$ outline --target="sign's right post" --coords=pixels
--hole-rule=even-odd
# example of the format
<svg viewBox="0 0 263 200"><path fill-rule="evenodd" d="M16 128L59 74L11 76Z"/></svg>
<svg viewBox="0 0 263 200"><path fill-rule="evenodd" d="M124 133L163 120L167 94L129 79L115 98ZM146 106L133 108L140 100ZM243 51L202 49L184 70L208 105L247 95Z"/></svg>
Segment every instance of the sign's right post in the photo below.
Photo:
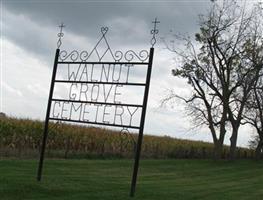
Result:
<svg viewBox="0 0 263 200"><path fill-rule="evenodd" d="M133 197L135 193L136 184L140 158L142 141L143 139L143 135L145 120L146 111L147 107L147 103L149 91L151 74L152 70L152 66L154 51L154 47L150 48L149 61L147 72L146 80L146 84L144 94L142 111L140 125L139 133L137 141L136 149L134 166L132 180L131 185L130 196Z"/></svg>
<svg viewBox="0 0 263 200"><path fill-rule="evenodd" d="M132 180L131 185L130 196L133 197L134 197L136 186L138 170L139 166L139 162L141 153L141 147L143 139L143 135L145 120L147 105L148 98L149 92L150 82L152 69L154 50L154 46L156 42L156 34L158 34L158 30L156 27L158 23L160 23L161 22L157 20L157 18L155 18L155 19L152 23L154 24L154 28L151 31L152 37L151 42L152 48L151 46L150 51L148 65L146 80L146 84L144 94L142 111L140 123L139 135L138 136L135 155L135 160L134 164Z"/></svg>

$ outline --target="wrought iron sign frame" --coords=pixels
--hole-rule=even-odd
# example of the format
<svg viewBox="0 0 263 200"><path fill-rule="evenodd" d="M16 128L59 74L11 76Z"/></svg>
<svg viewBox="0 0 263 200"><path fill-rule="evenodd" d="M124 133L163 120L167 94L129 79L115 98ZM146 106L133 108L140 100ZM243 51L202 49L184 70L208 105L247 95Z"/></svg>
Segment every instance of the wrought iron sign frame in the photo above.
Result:
<svg viewBox="0 0 263 200"><path fill-rule="evenodd" d="M153 20L154 27L151 31L152 36L151 43L151 47L149 51L143 50L136 54L133 50L129 50L124 53L120 51L113 52L108 43L106 36L108 29L107 27L102 27L101 32L102 36L90 53L86 51L79 52L74 50L69 53L65 51L60 51L60 47L62 44L62 37L64 36L63 29L66 26L62 23L59 27L60 31L58 35L57 47L54 62L47 108L44 127L42 143L37 175L37 180L41 182L44 157L50 120L70 122L83 123L98 125L119 127L123 128L121 132L124 131L129 133L129 129L138 129L139 131L136 147L132 179L131 183L130 196L133 197L135 193L141 150L147 105L153 61L154 51L154 46L156 42L156 35L158 32L156 26L158 22L156 17L154 22ZM133 107L137 109L140 108L141 112L139 126L127 125L112 123L92 121L75 120L62 118L50 117L52 102L65 102L91 104L110 106L122 106ZM71 99L59 99L53 97L54 89L56 83L86 84L118 85L123 86L123 85L132 86L144 87L143 104L126 104L115 102L114 103L94 101L86 101ZM146 83L140 83L125 81L127 82L111 81L112 82L104 81L91 81L62 80L56 79L57 69L59 64L64 65L76 64L83 65L121 65L142 65L147 66L146 79ZM106 44L106 49L104 53L100 55L97 48L102 41ZM104 62L103 59L106 54L110 54L113 59L111 62ZM90 55L97 55L99 61L89 61ZM135 59L139 60L138 62L132 61ZM129 70L128 68L127 78L129 74Z"/></svg>

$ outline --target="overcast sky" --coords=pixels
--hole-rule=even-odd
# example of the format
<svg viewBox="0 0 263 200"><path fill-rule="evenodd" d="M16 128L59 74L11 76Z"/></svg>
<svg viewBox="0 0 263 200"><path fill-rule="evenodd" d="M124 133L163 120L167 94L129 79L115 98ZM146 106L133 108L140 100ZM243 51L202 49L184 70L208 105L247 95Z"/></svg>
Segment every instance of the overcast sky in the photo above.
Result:
<svg viewBox="0 0 263 200"><path fill-rule="evenodd" d="M32 0L21 0L17 1L10 0L1 2L1 111L11 116L44 120L55 51L57 40L58 26L61 22L65 23L63 42L61 48L69 50L73 49L90 51L96 43L100 36L100 27L105 26L110 27L107 36L111 48L115 50L128 49L150 49L150 32L153 27L152 22L156 16L161 22L158 26L159 32L156 43L149 100L145 128L145 134L168 135L179 138L213 141L207 129L193 130L184 110L183 104L176 103L173 108L159 108L160 102L168 89L173 89L179 94L187 94L189 90L184 80L175 79L171 74L171 70L176 64L173 59L174 55L165 49L159 37L165 37L172 32L193 35L198 31L198 14L205 14L211 4L209 0L175 1L88 1ZM241 132L238 142L240 146L245 146L250 138L247 133L251 131L244 127ZM225 143L229 143L229 135L226 136Z"/></svg>

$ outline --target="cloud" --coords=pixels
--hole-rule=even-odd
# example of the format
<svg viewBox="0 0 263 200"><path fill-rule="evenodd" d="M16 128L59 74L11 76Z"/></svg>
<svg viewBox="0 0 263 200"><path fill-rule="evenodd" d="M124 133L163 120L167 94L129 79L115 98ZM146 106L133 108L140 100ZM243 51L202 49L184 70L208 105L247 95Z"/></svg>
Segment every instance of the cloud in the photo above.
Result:
<svg viewBox="0 0 263 200"><path fill-rule="evenodd" d="M209 5L207 2L170 2L148 1L135 3L130 1L91 2L79 1L25 1L4 1L3 14L4 29L3 33L7 37L23 48L36 53L42 56L50 56L49 51L53 48L56 43L56 33L58 30L57 25L63 21L66 25L65 32L65 38L72 40L77 36L84 38L88 38L93 41L97 40L100 27L105 26L109 26L112 39L112 43L118 47L120 45L124 47L126 43L131 48L134 46L148 46L151 37L149 32L152 28L152 21L157 16L161 22L159 25L160 32L159 36L164 35L168 30L172 29L182 32L195 32L197 25L196 21L196 16L204 11ZM87 45L84 47L87 48L89 43L82 43Z"/></svg>
<svg viewBox="0 0 263 200"><path fill-rule="evenodd" d="M13 97L19 98L23 97L23 95L21 91L17 89L10 86L3 81L1 84L2 84L3 90L7 92L7 93L11 93L11 94L15 96Z"/></svg>
<svg viewBox="0 0 263 200"><path fill-rule="evenodd" d="M51 36L55 34L53 30L48 27L41 26L36 22L31 20L27 15L17 14L12 13L5 9L3 13L3 31L2 31L4 38L9 40L28 51L33 55L31 56L45 57L50 56L50 47L54 41Z"/></svg>
<svg viewBox="0 0 263 200"><path fill-rule="evenodd" d="M51 74L51 69L41 62L30 53L21 48L12 42L6 39L2 40L3 46L3 53L2 57L3 77L2 84L3 82L3 98L3 112L13 116L22 117L43 118L45 111L47 100L47 91L49 91L49 85Z"/></svg>

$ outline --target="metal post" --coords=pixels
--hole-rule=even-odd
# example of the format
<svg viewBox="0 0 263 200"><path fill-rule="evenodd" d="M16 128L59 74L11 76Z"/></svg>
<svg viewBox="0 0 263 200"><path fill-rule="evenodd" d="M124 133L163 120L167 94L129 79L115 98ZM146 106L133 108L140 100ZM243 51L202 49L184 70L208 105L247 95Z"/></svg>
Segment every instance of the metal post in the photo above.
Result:
<svg viewBox="0 0 263 200"><path fill-rule="evenodd" d="M139 133L137 142L136 149L135 159L133 173L132 181L131 185L130 196L133 197L135 193L136 184L140 158L142 141L143 139L143 134L145 119L147 104L148 97L149 91L150 81L152 68L153 56L154 52L154 48L150 48L149 63L147 72L146 83L144 94L143 106L142 111L140 125Z"/></svg>
<svg viewBox="0 0 263 200"><path fill-rule="evenodd" d="M48 102L46 114L44 130L43 135L42 145L40 154L40 158L39 162L37 178L38 181L41 181L42 171L44 158L46 143L48 132L48 128L50 112L54 87L56 74L57 70L58 61L60 49L56 49L56 51L54 63L52 75L51 84L50 89Z"/></svg>

